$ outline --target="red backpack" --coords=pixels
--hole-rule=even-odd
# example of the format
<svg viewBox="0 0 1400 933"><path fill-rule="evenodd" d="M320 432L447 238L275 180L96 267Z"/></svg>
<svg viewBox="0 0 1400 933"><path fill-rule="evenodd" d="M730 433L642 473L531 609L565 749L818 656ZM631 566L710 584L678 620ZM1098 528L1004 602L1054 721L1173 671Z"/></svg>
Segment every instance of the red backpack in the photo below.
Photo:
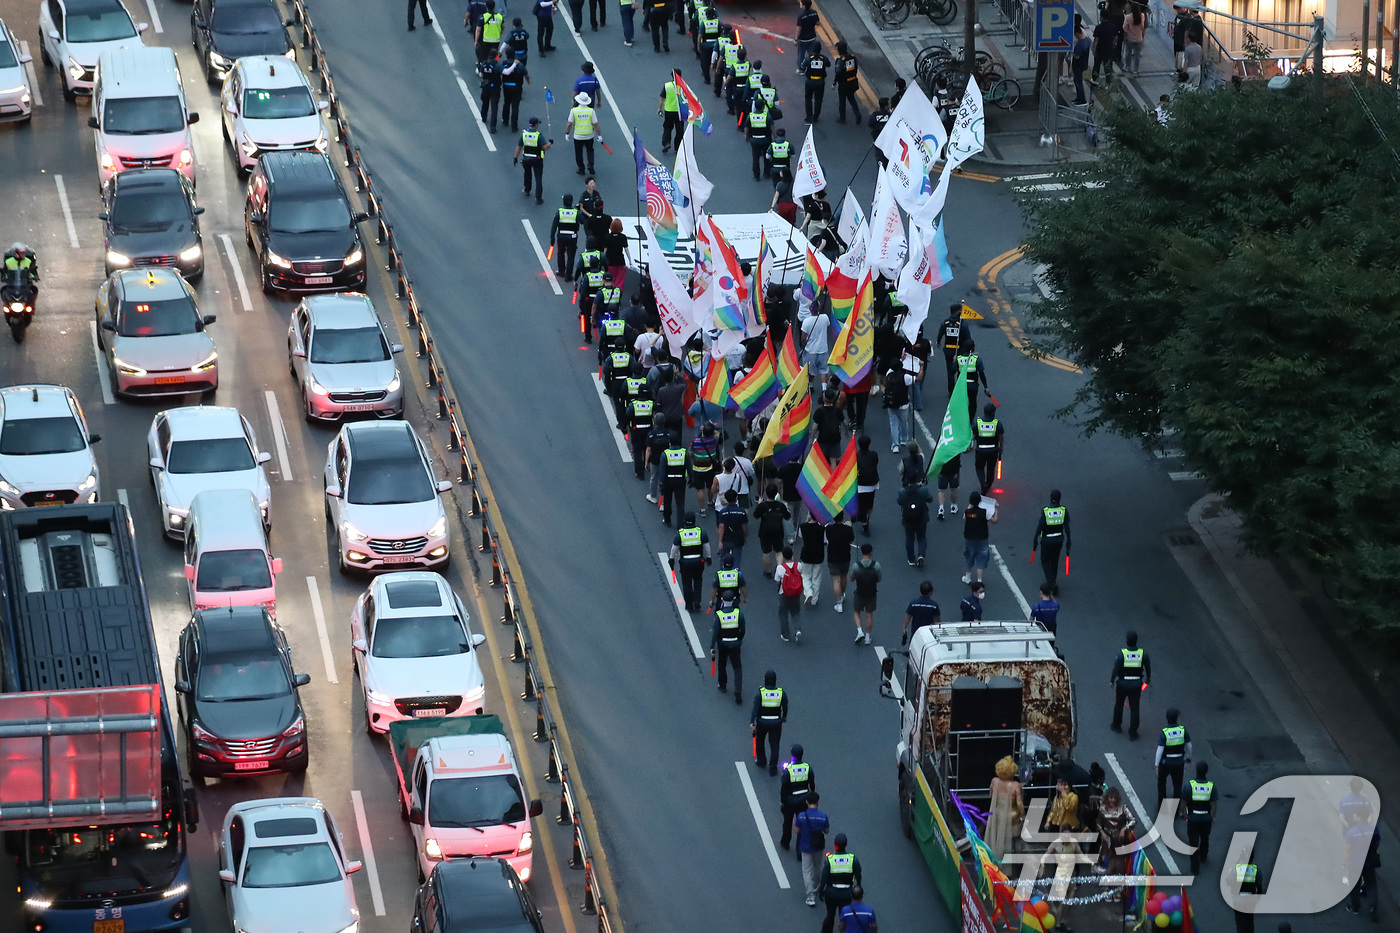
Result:
<svg viewBox="0 0 1400 933"><path fill-rule="evenodd" d="M803 592L803 585L798 564L792 562L780 565L784 572L780 589L781 595L789 597L801 596Z"/></svg>

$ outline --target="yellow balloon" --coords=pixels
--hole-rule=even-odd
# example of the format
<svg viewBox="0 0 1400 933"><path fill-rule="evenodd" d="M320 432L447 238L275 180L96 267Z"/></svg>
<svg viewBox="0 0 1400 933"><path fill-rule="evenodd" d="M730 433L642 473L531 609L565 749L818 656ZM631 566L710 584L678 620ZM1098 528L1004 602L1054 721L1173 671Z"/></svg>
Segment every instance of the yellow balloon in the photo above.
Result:
<svg viewBox="0 0 1400 933"><path fill-rule="evenodd" d="M1054 914L1046 914L1041 920L1042 927L1045 931L1049 931L1055 926L1056 920Z"/></svg>
<svg viewBox="0 0 1400 933"><path fill-rule="evenodd" d="M1155 925L1160 928L1166 928L1170 923L1170 916L1164 913L1158 913L1154 919Z"/></svg>

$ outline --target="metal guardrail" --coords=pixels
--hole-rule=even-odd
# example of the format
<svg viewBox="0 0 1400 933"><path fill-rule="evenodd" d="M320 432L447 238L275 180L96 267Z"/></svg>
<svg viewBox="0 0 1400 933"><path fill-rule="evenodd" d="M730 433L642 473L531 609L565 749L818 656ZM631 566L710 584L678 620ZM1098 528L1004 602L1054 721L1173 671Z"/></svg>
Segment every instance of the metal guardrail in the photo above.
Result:
<svg viewBox="0 0 1400 933"><path fill-rule="evenodd" d="M341 105L329 67L304 0L291 0L301 48L308 52L310 70L329 102L328 114L333 123L345 166L353 176L356 191L365 194L368 214L375 224L375 242L386 247L388 260L386 270L394 277L395 297L406 302L408 328L416 333L416 355L426 367L426 387L437 396L437 418L447 422L449 429L447 449L460 455L460 484L471 486L471 517L480 520L479 552L491 554L490 586L501 590L503 607L502 624L512 627L513 642L510 660L524 666L523 701L535 704L535 741L550 745L546 781L560 785L560 808L555 822L571 828L572 850L569 867L584 871L584 899L579 912L596 916L598 933L613 933L616 905L609 903L596 874L594 848L580 818L582 807L560 741L554 713L540 686L544 682L535 659L533 642L524 620L515 576L502 552L496 526L480 484L480 469L467 450L467 432L447 372L419 303L383 204Z"/></svg>

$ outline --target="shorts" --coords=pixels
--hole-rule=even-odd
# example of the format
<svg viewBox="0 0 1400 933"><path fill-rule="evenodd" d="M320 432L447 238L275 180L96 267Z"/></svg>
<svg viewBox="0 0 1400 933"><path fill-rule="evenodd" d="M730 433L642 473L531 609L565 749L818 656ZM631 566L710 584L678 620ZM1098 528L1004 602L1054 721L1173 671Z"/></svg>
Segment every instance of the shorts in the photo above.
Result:
<svg viewBox="0 0 1400 933"><path fill-rule="evenodd" d="M981 570L986 570L990 559L990 546L988 540L977 540L965 539L964 552L965 566Z"/></svg>
<svg viewBox="0 0 1400 933"><path fill-rule="evenodd" d="M850 568L850 560L839 564L835 563L828 563L828 573L833 577L844 577L848 576Z"/></svg>
<svg viewBox="0 0 1400 933"><path fill-rule="evenodd" d="M759 531L758 538L762 554L767 554L781 551L784 545L784 530L780 530L770 535L761 530Z"/></svg>
<svg viewBox="0 0 1400 933"><path fill-rule="evenodd" d="M713 471L707 471L705 472L693 472L689 475L688 482L689 487L698 490L710 490L715 475Z"/></svg>
<svg viewBox="0 0 1400 933"><path fill-rule="evenodd" d="M950 476L945 476L942 472L938 475L936 488L940 490L957 489L960 484L960 471L954 473Z"/></svg>
<svg viewBox="0 0 1400 933"><path fill-rule="evenodd" d="M811 374L824 375L829 372L829 365L827 354L823 353L818 355L808 354L804 352L803 357L805 362L808 367Z"/></svg>
<svg viewBox="0 0 1400 933"><path fill-rule="evenodd" d="M853 596L852 611L857 613L862 612L868 612L873 613L876 608L877 597L874 595L865 596L858 593Z"/></svg>

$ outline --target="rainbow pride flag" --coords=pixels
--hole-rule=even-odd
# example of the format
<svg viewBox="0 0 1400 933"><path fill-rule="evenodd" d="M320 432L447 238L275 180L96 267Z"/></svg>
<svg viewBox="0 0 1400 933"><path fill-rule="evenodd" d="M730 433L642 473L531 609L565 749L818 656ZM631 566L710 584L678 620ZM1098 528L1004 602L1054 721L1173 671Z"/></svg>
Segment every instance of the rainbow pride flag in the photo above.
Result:
<svg viewBox="0 0 1400 933"><path fill-rule="evenodd" d="M852 517L856 514L856 442L853 435L848 441L844 454L834 470L828 466L824 455L817 444L813 444L809 450L797 483L800 495L811 511L823 524L831 522L838 512L843 512Z"/></svg>
<svg viewBox="0 0 1400 933"><path fill-rule="evenodd" d="M872 311L874 292L871 272L867 267L859 283L854 301L854 307L844 323L830 353L830 368L846 387L854 386L869 373L873 362L873 322Z"/></svg>
<svg viewBox="0 0 1400 933"><path fill-rule="evenodd" d="M837 332L850 316L855 303L861 280L847 275L837 264L825 281L825 287L830 298L831 312L831 324L833 332Z"/></svg>
<svg viewBox="0 0 1400 933"><path fill-rule="evenodd" d="M709 403L722 408L732 409L736 406L731 398L731 390L728 369L724 359L710 356L708 367L699 392L699 397Z"/></svg>
<svg viewBox="0 0 1400 933"><path fill-rule="evenodd" d="M766 231L761 229L758 256L754 266L753 306L757 323L761 325L767 325L767 316L765 304L766 291L768 274L771 268L770 264L774 254L766 239Z"/></svg>
<svg viewBox="0 0 1400 933"><path fill-rule="evenodd" d="M791 385L797 378L802 366L795 344L794 337L795 326L788 326L782 350L777 360L777 366L778 378L784 389Z"/></svg>
<svg viewBox="0 0 1400 933"><path fill-rule="evenodd" d="M810 245L807 250L803 276L801 283L801 297L808 302L814 300L824 285L826 278Z"/></svg>
<svg viewBox="0 0 1400 933"><path fill-rule="evenodd" d="M776 364L770 342L768 343L750 372L730 389L730 396L737 407L746 418L754 418L778 398L784 387L778 381Z"/></svg>
<svg viewBox="0 0 1400 933"><path fill-rule="evenodd" d="M780 465L797 459L804 454L811 421L811 399L808 370L804 365L799 372L798 376L784 391L761 440L755 459L771 456L775 465Z"/></svg>

